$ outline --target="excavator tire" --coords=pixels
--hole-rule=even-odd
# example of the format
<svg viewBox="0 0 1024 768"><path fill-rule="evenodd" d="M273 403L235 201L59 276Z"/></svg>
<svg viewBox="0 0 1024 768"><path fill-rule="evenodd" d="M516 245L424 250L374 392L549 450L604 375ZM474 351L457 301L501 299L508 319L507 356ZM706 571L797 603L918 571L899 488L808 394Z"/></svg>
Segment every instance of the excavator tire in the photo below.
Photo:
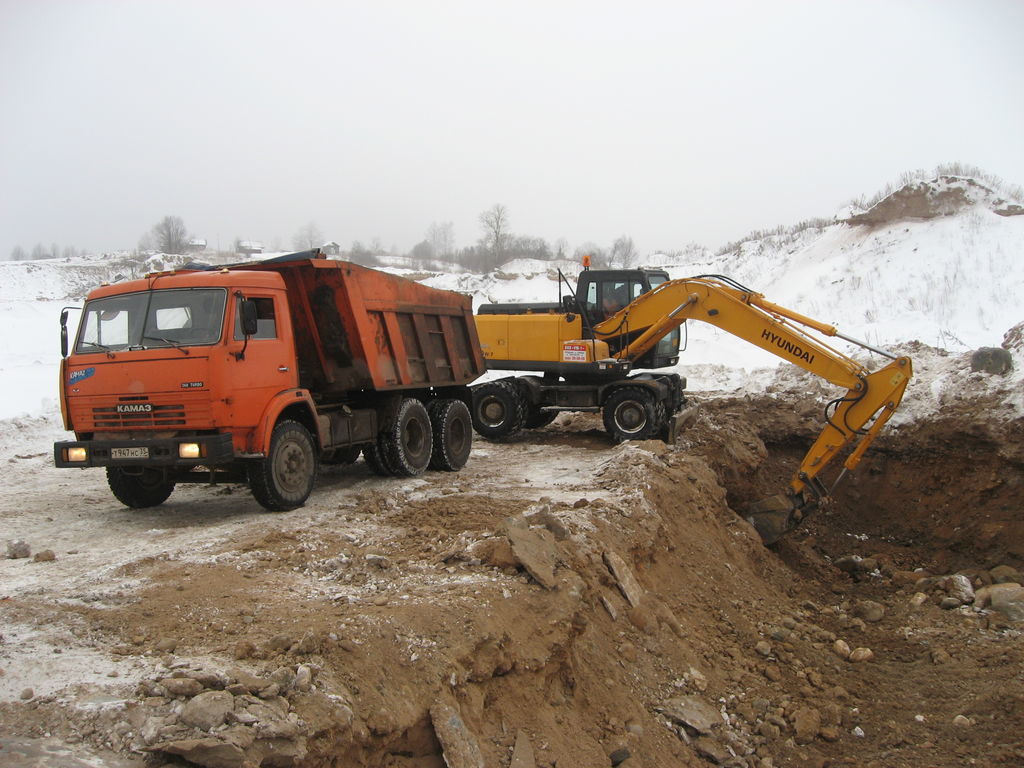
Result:
<svg viewBox="0 0 1024 768"><path fill-rule="evenodd" d="M412 477L423 473L427 468L432 457L433 441L431 420L425 406L419 399L405 397L402 401L393 425L382 433L383 439L381 444L386 458L386 463L397 476Z"/></svg>
<svg viewBox="0 0 1024 768"><path fill-rule="evenodd" d="M537 429L542 428L550 424L558 415L558 411L545 411L536 406L530 405L529 404L523 426L526 429Z"/></svg>
<svg viewBox="0 0 1024 768"><path fill-rule="evenodd" d="M472 418L473 426L480 435L489 439L500 439L508 437L519 431L525 425L527 410L527 402L520 392L513 380L505 379L486 383L473 388L473 401Z"/></svg>
<svg viewBox="0 0 1024 768"><path fill-rule="evenodd" d="M109 487L114 496L128 507L136 509L151 507L160 505L170 496L175 487L175 481L167 479L161 470L152 468L128 469L117 467L107 467L106 472Z"/></svg>
<svg viewBox="0 0 1024 768"><path fill-rule="evenodd" d="M430 418L433 435L433 450L429 465L430 469L448 471L458 471L465 465L471 452L473 427L470 411L463 401L456 399L442 399L431 401L427 408Z"/></svg>
<svg viewBox="0 0 1024 768"><path fill-rule="evenodd" d="M623 387L614 391L606 400L603 407L603 422L606 430L617 443L627 440L644 440L656 437L661 429L664 418L664 406L656 400L650 391L641 387Z"/></svg>

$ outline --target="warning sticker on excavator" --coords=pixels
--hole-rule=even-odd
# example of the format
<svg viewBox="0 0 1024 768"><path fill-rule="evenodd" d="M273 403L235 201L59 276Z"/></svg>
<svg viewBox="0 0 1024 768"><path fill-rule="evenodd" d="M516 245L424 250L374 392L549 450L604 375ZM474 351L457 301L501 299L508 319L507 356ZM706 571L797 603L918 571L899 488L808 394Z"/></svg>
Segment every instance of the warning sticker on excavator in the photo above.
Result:
<svg viewBox="0 0 1024 768"><path fill-rule="evenodd" d="M563 350L562 357L564 362L587 362L588 358L588 349L586 344L574 344L568 343L563 345Z"/></svg>

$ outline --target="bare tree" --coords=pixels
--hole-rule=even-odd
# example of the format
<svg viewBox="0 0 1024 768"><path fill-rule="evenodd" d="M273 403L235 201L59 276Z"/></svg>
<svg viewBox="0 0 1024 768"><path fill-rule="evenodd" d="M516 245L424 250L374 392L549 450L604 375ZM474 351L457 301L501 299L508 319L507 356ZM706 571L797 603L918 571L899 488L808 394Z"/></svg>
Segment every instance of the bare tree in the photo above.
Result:
<svg viewBox="0 0 1024 768"><path fill-rule="evenodd" d="M25 260L27 257L25 250L20 245L16 245L11 252L10 259L16 261Z"/></svg>
<svg viewBox="0 0 1024 768"><path fill-rule="evenodd" d="M31 254L31 259L34 260L46 259L48 255L45 248L41 243L37 243L34 247Z"/></svg>
<svg viewBox="0 0 1024 768"><path fill-rule="evenodd" d="M165 216L160 222L153 227L152 235L157 249L166 254L185 254L189 240L189 235L182 219L177 216Z"/></svg>
<svg viewBox="0 0 1024 768"><path fill-rule="evenodd" d="M479 215L479 221L483 231L482 245L491 253L491 265L496 266L501 263L509 241L510 233L507 209L501 204L496 204Z"/></svg>
<svg viewBox="0 0 1024 768"><path fill-rule="evenodd" d="M293 245L297 251L310 250L323 244L323 239L321 233L314 222L310 221L296 232L293 238Z"/></svg>
<svg viewBox="0 0 1024 768"><path fill-rule="evenodd" d="M433 222L428 229L426 235L426 240L432 248L434 256L442 258L448 258L455 252L455 243L454 226L451 221L441 222Z"/></svg>
<svg viewBox="0 0 1024 768"><path fill-rule="evenodd" d="M555 241L555 258L560 259L565 259L568 255L569 243L567 239L562 236Z"/></svg>
<svg viewBox="0 0 1024 768"><path fill-rule="evenodd" d="M632 238L626 235L622 235L615 240L611 249L610 259L615 265L628 266L630 262L637 254Z"/></svg>

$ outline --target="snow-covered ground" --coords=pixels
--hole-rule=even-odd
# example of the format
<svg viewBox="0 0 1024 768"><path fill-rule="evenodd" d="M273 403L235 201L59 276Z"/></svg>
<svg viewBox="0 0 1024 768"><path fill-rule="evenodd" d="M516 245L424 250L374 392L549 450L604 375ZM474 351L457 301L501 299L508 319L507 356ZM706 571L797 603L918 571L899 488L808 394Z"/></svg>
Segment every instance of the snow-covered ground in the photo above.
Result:
<svg viewBox="0 0 1024 768"><path fill-rule="evenodd" d="M1000 346L1006 331L1024 319L1024 272L1018 268L1024 257L1024 216L1003 216L995 212L1004 201L972 181L944 178L926 189L934 198L964 188L961 203L930 219L898 217L882 223L856 224L842 223L743 242L735 251L718 256L692 244L676 255L653 254L634 263L665 266L673 278L712 273L727 275L760 292L774 302L836 326L846 334L885 348L914 340L958 354L983 346ZM0 361L0 419L53 414L58 411L59 313L63 306L80 306L86 291L102 282L130 278L180 262L182 257L153 256L139 264L123 253L65 260L0 263L0 316L7 330L6 353ZM780 359L709 325L688 323L678 371L688 379L691 390L765 390L778 375ZM574 284L580 265L570 261L515 260L488 275L455 272L415 273L428 285L472 294L475 306L486 302L555 301L559 294L558 269ZM1006 384L1019 381L1021 365ZM857 351L852 346L840 343L842 351ZM72 331L78 315L72 312ZM393 267L400 274L411 270Z"/></svg>

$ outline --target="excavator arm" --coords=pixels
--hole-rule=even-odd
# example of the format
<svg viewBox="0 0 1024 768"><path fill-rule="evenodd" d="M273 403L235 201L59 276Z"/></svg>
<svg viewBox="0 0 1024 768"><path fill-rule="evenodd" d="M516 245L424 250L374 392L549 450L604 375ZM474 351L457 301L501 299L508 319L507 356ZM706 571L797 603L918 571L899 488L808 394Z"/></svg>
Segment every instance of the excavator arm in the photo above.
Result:
<svg viewBox="0 0 1024 768"><path fill-rule="evenodd" d="M707 322L772 353L846 390L826 407L826 423L791 480L789 496L773 497L753 505L747 517L768 544L774 542L831 492L818 476L843 451L853 445L844 462L841 475L855 467L900 403L912 373L912 362L837 332L836 328L767 301L762 295L722 276L701 276L665 282L593 327L595 337L609 342L619 359L637 361L666 335L689 319ZM826 343L822 337L838 337L889 358L890 362L874 372Z"/></svg>

